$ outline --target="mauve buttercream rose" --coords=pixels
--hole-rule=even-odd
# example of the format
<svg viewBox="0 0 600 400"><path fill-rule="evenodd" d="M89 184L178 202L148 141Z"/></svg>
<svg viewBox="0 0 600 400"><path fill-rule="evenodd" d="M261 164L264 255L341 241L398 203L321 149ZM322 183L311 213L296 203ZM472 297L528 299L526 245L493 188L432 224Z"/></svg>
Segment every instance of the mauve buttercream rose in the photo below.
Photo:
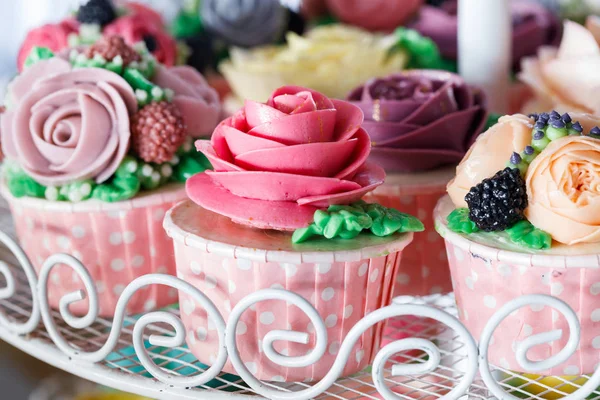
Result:
<svg viewBox="0 0 600 400"><path fill-rule="evenodd" d="M63 21L57 24L47 24L29 31L19 51L17 62L19 71L23 70L24 64L29 54L34 47L45 47L54 52L60 51L68 46L68 38L70 34L78 32L79 24L75 19L71 18Z"/></svg>
<svg viewBox="0 0 600 400"><path fill-rule="evenodd" d="M525 106L525 110L540 111L546 111L554 109L561 111L577 111L595 114L600 114L600 98L597 94L600 90L600 18L596 17L589 17L585 27L574 22L565 21L564 36L558 49L546 47L540 48L537 57L524 59L519 79L529 85L536 94L534 100Z"/></svg>
<svg viewBox="0 0 600 400"><path fill-rule="evenodd" d="M330 99L315 91L299 87L287 86L276 90L265 104L247 100L243 109L218 125L210 141L197 141L197 147L210 161L215 169L195 176L187 181L188 196L204 208L229 217L237 222L261 228L292 230L307 226L312 222L315 210L334 204L347 204L357 201L366 193L382 183L386 173L379 167L366 162L370 151L370 140L362 125L363 115L359 108L345 101Z"/></svg>
<svg viewBox="0 0 600 400"><path fill-rule="evenodd" d="M600 243L600 140L587 136L568 136L551 142L534 160L527 171L526 180L529 205L525 212L526 217L534 226L549 233L555 241L568 245L580 243ZM600 125L600 119L589 117L596 125ZM591 125L582 121L582 125Z"/></svg>
<svg viewBox="0 0 600 400"><path fill-rule="evenodd" d="M191 67L187 66L180 66L168 68L161 66L157 66L157 71L151 80L160 87L173 90L174 94L173 102L178 108L182 114L185 122L188 135L195 137L208 136L219 122L221 114L221 107L218 93L206 81L201 74Z"/></svg>
<svg viewBox="0 0 600 400"><path fill-rule="evenodd" d="M34 179L42 184L59 186L86 179L94 179L100 184L112 176L128 151L130 136L129 116L137 110L137 102L133 90L121 76L107 70L91 68L72 69L70 63L60 58L53 58L39 62L27 69L12 82L9 88L10 107L1 117L1 140L3 151L7 157L13 159Z"/></svg>
<svg viewBox="0 0 600 400"><path fill-rule="evenodd" d="M460 76L443 71L425 70L413 70L381 78L373 79L349 93L348 99L363 110L365 117L364 127L371 137L373 145L370 158L390 172L401 172L425 170L459 162L483 127L487 117L484 94L479 90L467 85Z"/></svg>
<svg viewBox="0 0 600 400"><path fill-rule="evenodd" d="M524 115L517 114L510 116L504 116L500 118L498 123L477 138L475 143L458 166L456 170L456 177L448 184L447 191L454 204L458 208L468 207L464 198L471 188L485 179L493 176L499 171L504 169L513 152L521 153L531 142L534 120Z"/></svg>

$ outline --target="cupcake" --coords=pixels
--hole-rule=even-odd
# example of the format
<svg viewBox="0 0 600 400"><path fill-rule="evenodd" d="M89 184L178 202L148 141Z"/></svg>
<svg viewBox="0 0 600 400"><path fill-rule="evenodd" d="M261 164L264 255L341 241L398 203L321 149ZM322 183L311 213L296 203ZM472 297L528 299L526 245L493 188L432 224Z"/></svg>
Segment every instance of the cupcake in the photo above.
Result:
<svg viewBox="0 0 600 400"><path fill-rule="evenodd" d="M66 48L93 44L102 36L109 36L120 35L130 46L143 41L149 50L160 63L169 66L175 65L178 57L178 47L176 42L167 32L160 15L150 8L139 3L133 2L125 2L123 7L119 8L115 7L111 0L89 0L76 11L75 15L67 18L57 24L47 24L32 30L27 35L20 49L17 62L19 71L23 71L26 59L34 47L45 47L56 53Z"/></svg>
<svg viewBox="0 0 600 400"><path fill-rule="evenodd" d="M198 141L196 146L212 163L214 170L195 175L187 181L187 193L191 200L177 205L165 216L165 229L174 240L178 276L200 289L211 299L226 320L232 309L245 296L267 288L287 289L310 301L324 320L327 331L326 347L318 362L307 367L285 368L274 364L263 356L262 340L267 332L279 329L307 332L311 335L308 344L279 341L273 344L276 352L292 357L304 355L316 345L314 328L307 316L297 308L272 300L257 303L244 313L236 329L241 357L249 371L259 379L275 381L319 380L328 372L349 330L366 314L388 304L392 297L392 287L403 250L412 239L412 232L422 230L423 226L416 218L392 209L362 202L361 197L382 183L385 176L383 169L367 160L370 150L370 140L362 126L363 115L360 109L344 101L332 100L315 90L288 86L277 89L264 104L247 100L244 107L217 127L210 141ZM188 333L187 340L191 350L202 363L213 364L220 345L217 333L207 319L206 312L187 295L180 293L182 319ZM382 326L378 325L365 331L354 345L351 358L344 369L344 375L358 372L370 363L379 347ZM234 372L229 362L224 371Z"/></svg>
<svg viewBox="0 0 600 400"><path fill-rule="evenodd" d="M100 314L110 317L121 292L134 277L154 272L174 273L175 267L171 242L161 228L162 217L173 204L185 198L184 180L210 165L192 149L192 138L209 135L219 121L220 107L216 92L206 85L202 76L190 67L167 67L156 62L142 43L135 48L129 47L120 36L103 37L91 47L63 51L55 55L47 48L34 48L25 63L26 67L9 85L6 101L6 110L1 117L1 143L5 158L0 189L11 207L18 236L33 265L39 269L46 258L54 253L70 253L86 265L100 292ZM64 295L84 287L68 267L54 269L50 277L49 301L56 308ZM141 290L127 305L131 313L163 306L176 301L164 287ZM71 306L71 312L85 313L87 309L84 301Z"/></svg>
<svg viewBox="0 0 600 400"><path fill-rule="evenodd" d="M446 186L452 177L454 167L458 164L485 124L487 113L483 92L467 85L460 76L448 72L431 70L414 70L371 80L349 93L348 100L364 111L365 119L363 126L370 135L373 147L369 158L385 168L387 175L386 182L368 195L367 200L379 203L387 207L400 208L418 216L425 223L426 231L415 234L413 245L404 251L395 291L395 295L421 295L452 291L450 276L443 240L435 233L432 215L437 201L445 194Z"/></svg>
<svg viewBox="0 0 600 400"><path fill-rule="evenodd" d="M581 324L581 341L573 355L562 365L535 372L542 375L570 375L591 374L600 360L597 350L600 346L599 323L597 305L598 285L600 281L598 244L600 240L598 173L600 166L600 119L587 114L569 113L553 113L505 116L478 139L456 170L456 176L447 188L449 196L442 199L435 210L436 229L445 238L460 319L477 339L487 322L498 309L511 300L526 294L548 294L566 302L575 312ZM495 333L493 346L489 347L489 359L492 364L514 371L525 372L517 360L513 349L516 344L533 335L556 330L569 331L566 319L556 311L541 305L530 305L510 314ZM565 345L569 335L564 335L560 339L533 347L527 354L530 360L545 360L556 355Z"/></svg>
<svg viewBox="0 0 600 400"><path fill-rule="evenodd" d="M531 0L511 1L513 30L512 53L513 66L518 69L520 61L523 57L533 55L542 46L558 44L561 34L560 21L553 13L541 5ZM439 2L438 7L426 5L421 8L418 18L408 26L433 40L438 46L443 57L452 60L457 60L458 54L458 42L457 38L458 24L457 11L458 7L457 0L447 0Z"/></svg>
<svg viewBox="0 0 600 400"><path fill-rule="evenodd" d="M562 112L573 110L596 115L600 115L600 102L597 97L597 92L600 87L600 73L597 67L600 62L600 18L593 16L588 18L585 27L570 21L565 21L563 38L558 49L544 47L540 49L536 57L527 58L523 60L521 73L518 78L530 87L536 96L524 106L524 112L556 109Z"/></svg>

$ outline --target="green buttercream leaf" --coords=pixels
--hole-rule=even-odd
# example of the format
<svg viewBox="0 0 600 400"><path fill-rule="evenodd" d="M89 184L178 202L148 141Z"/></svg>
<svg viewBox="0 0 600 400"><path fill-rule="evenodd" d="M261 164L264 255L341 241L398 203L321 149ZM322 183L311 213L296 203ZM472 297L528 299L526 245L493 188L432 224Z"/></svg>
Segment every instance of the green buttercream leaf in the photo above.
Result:
<svg viewBox="0 0 600 400"><path fill-rule="evenodd" d="M43 47L34 46L27 57L24 63L25 68L29 67L33 65L42 60L53 58L54 54L49 48Z"/></svg>
<svg viewBox="0 0 600 400"><path fill-rule="evenodd" d="M7 186L12 195L17 198L24 197L35 197L42 198L44 197L46 188L34 180L21 169L16 166L5 166L4 171L4 175Z"/></svg>
<svg viewBox="0 0 600 400"><path fill-rule="evenodd" d="M115 175L109 182L99 185L93 190L92 197L105 202L116 202L130 199L136 195L139 191L141 186L138 178L134 175L119 176Z"/></svg>
<svg viewBox="0 0 600 400"><path fill-rule="evenodd" d="M399 47L407 51L410 57L408 68L423 69L442 69L448 65L442 58L437 45L429 38L423 36L415 30L400 27L395 32Z"/></svg>
<svg viewBox="0 0 600 400"><path fill-rule="evenodd" d="M480 231L479 229L473 221L469 217L469 212L468 208L458 208L453 211L448 215L447 220L449 229L456 233L469 234Z"/></svg>
<svg viewBox="0 0 600 400"><path fill-rule="evenodd" d="M517 223L510 228L506 229L506 232L511 241L516 244L528 248L538 250L549 249L552 245L552 239L549 234L533 226L529 221L524 220Z"/></svg>
<svg viewBox="0 0 600 400"><path fill-rule="evenodd" d="M292 243L300 243L309 239L314 236L323 236L327 239L339 238L344 239L353 239L363 231L370 230L372 234L382 237L391 235L395 233L418 232L425 230L423 224L416 218L407 214L375 204L368 204L361 201L348 206L336 205L330 206L327 211L317 210L313 217L314 223L307 227L296 230L292 236Z"/></svg>

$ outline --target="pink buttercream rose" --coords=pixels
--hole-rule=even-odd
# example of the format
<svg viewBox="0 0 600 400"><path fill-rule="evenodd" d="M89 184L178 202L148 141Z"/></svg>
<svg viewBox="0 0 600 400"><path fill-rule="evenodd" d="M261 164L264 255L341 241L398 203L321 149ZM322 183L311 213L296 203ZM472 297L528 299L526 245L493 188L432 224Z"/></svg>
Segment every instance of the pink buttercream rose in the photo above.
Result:
<svg viewBox="0 0 600 400"><path fill-rule="evenodd" d="M470 149L456 169L456 177L448 184L447 191L457 208L467 207L464 197L472 187L478 184L484 179L491 177L499 171L504 169L513 152L521 153L531 142L534 120L524 115L518 114L510 116L504 116L500 118L498 123L477 138L476 142Z"/></svg>
<svg viewBox="0 0 600 400"><path fill-rule="evenodd" d="M32 30L28 33L19 51L17 62L19 71L23 70L24 63L34 46L42 47L46 47L55 52L57 52L68 46L68 38L70 34L78 32L79 24L76 20L71 18L63 21L57 24L47 24Z"/></svg>
<svg viewBox="0 0 600 400"><path fill-rule="evenodd" d="M569 136L551 142L530 165L526 177L529 205L525 213L527 218L534 226L549 233L555 241L568 245L580 243L593 243L600 242L600 140L585 136Z"/></svg>
<svg viewBox="0 0 600 400"><path fill-rule="evenodd" d="M586 28L574 22L565 21L563 38L559 48L542 47L538 52L537 57L524 59L522 63L522 71L519 75L520 79L531 87L536 94L535 99L523 108L528 111L547 111L554 109L561 111L577 111L600 115L600 98L598 94L600 86L600 18L593 16L588 18Z"/></svg>
<svg viewBox="0 0 600 400"><path fill-rule="evenodd" d="M214 129L220 120L221 112L221 106L218 93L208 84L201 74L191 67L187 66L181 66L168 68L158 65L156 73L152 80L156 84L161 87L170 89L174 91L174 97L173 101L182 114L187 127L188 135L195 137L208 136Z"/></svg>
<svg viewBox="0 0 600 400"><path fill-rule="evenodd" d="M354 25L359 26L372 31L391 31L402 25L419 10L424 0L327 0L327 4L331 12L342 21Z"/></svg>
<svg viewBox="0 0 600 400"><path fill-rule="evenodd" d="M188 194L193 201L207 209L229 217L237 222L261 228L292 230L310 225L315 210L334 204L348 204L354 202L383 182L386 173L379 167L366 162L371 148L369 136L361 126L364 115L359 108L345 101L331 99L313 90L291 86L287 86L276 90L265 104L247 100L244 108L218 125L210 141L197 141L197 148L208 157L215 170L193 176L187 183Z"/></svg>
<svg viewBox="0 0 600 400"><path fill-rule="evenodd" d="M165 65L170 66L174 66L177 58L177 45L175 40L165 31L163 26L156 24L155 18L151 17L145 12L136 12L135 9L131 13L123 16L117 19L105 27L102 34L106 36L115 35L122 36L128 44L132 45L150 38L154 42L155 48L149 49L159 62Z"/></svg>
<svg viewBox="0 0 600 400"><path fill-rule="evenodd" d="M72 69L70 63L60 58L54 58L39 62L27 69L11 83L8 94L11 106L1 117L1 141L4 154L18 163L34 179L44 185L62 185L85 179L94 179L101 184L113 175L129 149L130 131L129 116L137 110L137 103L133 90L121 76L107 70L90 68Z"/></svg>

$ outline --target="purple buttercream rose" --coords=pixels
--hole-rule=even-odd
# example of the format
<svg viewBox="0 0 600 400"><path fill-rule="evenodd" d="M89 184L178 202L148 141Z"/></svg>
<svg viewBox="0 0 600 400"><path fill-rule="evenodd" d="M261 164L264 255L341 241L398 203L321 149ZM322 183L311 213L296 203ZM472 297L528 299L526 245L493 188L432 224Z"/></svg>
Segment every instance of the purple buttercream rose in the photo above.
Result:
<svg viewBox="0 0 600 400"><path fill-rule="evenodd" d="M562 25L558 18L550 11L542 5L536 2L527 0L511 1L511 6L513 25L513 65L518 68L521 58L535 54L539 47L545 45L558 45L562 32ZM431 38L438 46L443 57L451 59L457 59L457 0L446 0L441 3L439 7L427 6L422 7L419 16L409 27L418 31L422 34Z"/></svg>
<svg viewBox="0 0 600 400"><path fill-rule="evenodd" d="M427 70L413 70L381 78L374 79L350 92L348 99L363 110L365 117L363 126L369 134L373 145L370 158L381 165L389 172L409 172L426 170L459 162L484 126L487 116L486 104L483 92L467 85L460 76L443 71Z"/></svg>

